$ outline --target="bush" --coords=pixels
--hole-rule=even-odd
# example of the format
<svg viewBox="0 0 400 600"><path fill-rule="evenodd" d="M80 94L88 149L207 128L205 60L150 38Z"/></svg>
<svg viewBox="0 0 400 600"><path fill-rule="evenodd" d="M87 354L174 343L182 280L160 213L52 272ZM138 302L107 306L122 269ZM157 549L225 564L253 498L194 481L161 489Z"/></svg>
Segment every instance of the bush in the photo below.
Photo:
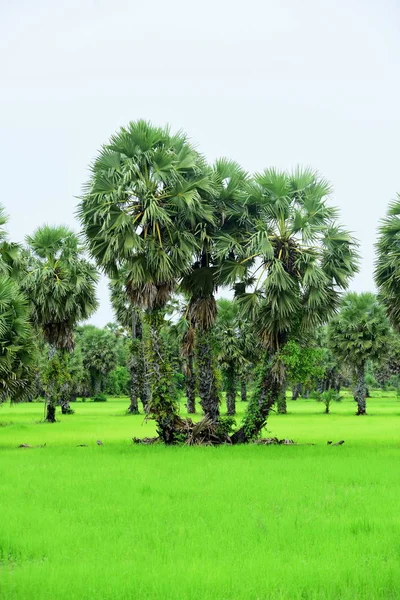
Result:
<svg viewBox="0 0 400 600"><path fill-rule="evenodd" d="M108 399L106 395L102 393L99 393L92 397L92 401L95 402L106 402Z"/></svg>

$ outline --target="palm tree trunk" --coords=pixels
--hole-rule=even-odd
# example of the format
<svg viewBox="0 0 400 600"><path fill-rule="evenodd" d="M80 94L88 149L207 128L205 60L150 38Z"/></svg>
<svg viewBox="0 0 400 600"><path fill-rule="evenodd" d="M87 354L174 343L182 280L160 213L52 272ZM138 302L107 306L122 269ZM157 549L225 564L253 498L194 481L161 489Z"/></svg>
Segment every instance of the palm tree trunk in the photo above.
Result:
<svg viewBox="0 0 400 600"><path fill-rule="evenodd" d="M281 384L278 379L272 368L274 363L274 357L269 357L265 354L258 384L256 389L249 402L243 424L240 429L231 436L231 440L233 444L242 443L246 443L258 436L266 423L270 412L273 406L277 401L281 388Z"/></svg>
<svg viewBox="0 0 400 600"><path fill-rule="evenodd" d="M244 375L241 379L241 400L242 402L246 402L247 400L247 383L246 378Z"/></svg>
<svg viewBox="0 0 400 600"><path fill-rule="evenodd" d="M101 391L101 378L99 374L97 372L93 377L93 395L96 395L100 393Z"/></svg>
<svg viewBox="0 0 400 600"><path fill-rule="evenodd" d="M151 397L151 386L149 374L149 367L147 358L145 350L145 342L142 336L140 348L139 363L139 379L140 397L142 404L144 413L147 413Z"/></svg>
<svg viewBox="0 0 400 600"><path fill-rule="evenodd" d="M139 414L138 402L138 398L140 394L139 371L140 354L142 331L140 317L137 310L133 307L131 318L131 354L129 363L130 379L130 404L128 408L128 414Z"/></svg>
<svg viewBox="0 0 400 600"><path fill-rule="evenodd" d="M227 372L227 387L226 391L227 413L228 416L234 416L236 413L236 380L235 369L234 365L229 365Z"/></svg>
<svg viewBox="0 0 400 600"><path fill-rule="evenodd" d="M52 423L56 422L56 418L55 416L56 412L57 392L56 387L57 383L50 375L50 378L46 385L46 389L45 393L47 409L46 407L46 421ZM48 354L49 366L48 364L49 373L51 373L52 367L57 356L57 349L54 345L50 345Z"/></svg>
<svg viewBox="0 0 400 600"><path fill-rule="evenodd" d="M168 361L161 335L161 329L164 321L163 316L161 311L156 309L148 311L148 317L150 328L149 360L151 389L151 399L148 406L148 412L153 416L157 423L157 431L161 439L167 444L172 444L176 443L176 436L175 423L177 415L177 404L175 392L172 379L172 371Z"/></svg>
<svg viewBox="0 0 400 600"><path fill-rule="evenodd" d="M69 397L65 395L64 397L64 394L61 400L61 410L62 414L72 414L73 411L71 410L70 405L70 401Z"/></svg>
<svg viewBox="0 0 400 600"><path fill-rule="evenodd" d="M301 393L301 384L295 384L292 389L292 400L295 401L298 399Z"/></svg>
<svg viewBox="0 0 400 600"><path fill-rule="evenodd" d="M187 357L187 362L186 385L187 405L187 409L189 414L195 414L196 410L195 404L196 388L196 379L194 369L194 356L192 352L190 352Z"/></svg>
<svg viewBox="0 0 400 600"><path fill-rule="evenodd" d="M357 403L358 409L356 415L366 415L366 395L367 389L365 381L365 364L363 363L357 368L356 373L356 384L354 390L354 398Z"/></svg>
<svg viewBox="0 0 400 600"><path fill-rule="evenodd" d="M214 422L218 421L219 415L219 407L220 401L216 383L213 357L211 339L212 329L203 330L199 328L197 332L196 345L199 382L199 389L200 401L204 414Z"/></svg>
<svg viewBox="0 0 400 600"><path fill-rule="evenodd" d="M287 414L286 392L286 385L282 385L279 394L277 401L277 412L280 414Z"/></svg>

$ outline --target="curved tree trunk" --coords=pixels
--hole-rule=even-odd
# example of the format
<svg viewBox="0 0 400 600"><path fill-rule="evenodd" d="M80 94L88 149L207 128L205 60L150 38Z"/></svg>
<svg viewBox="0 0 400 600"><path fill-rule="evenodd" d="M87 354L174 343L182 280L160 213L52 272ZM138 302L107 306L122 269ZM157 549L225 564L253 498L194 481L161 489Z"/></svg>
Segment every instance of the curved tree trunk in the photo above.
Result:
<svg viewBox="0 0 400 600"><path fill-rule="evenodd" d="M213 355L211 341L212 329L204 330L198 329L197 332L196 344L199 385L200 402L205 416L209 417L212 421L216 422L219 417L219 407L220 401L215 378Z"/></svg>
<svg viewBox="0 0 400 600"><path fill-rule="evenodd" d="M185 380L186 384L187 408L189 414L195 414L196 410L195 404L196 390L196 378L194 370L194 356L192 352L190 352L187 357L187 371Z"/></svg>
<svg viewBox="0 0 400 600"><path fill-rule="evenodd" d="M149 310L147 314L150 326L149 361L151 389L151 399L148 406L148 412L153 416L157 423L157 431L161 439L167 444L172 444L176 443L176 433L174 425L177 415L177 405L172 378L172 371L167 358L161 334L161 330L164 320L161 310Z"/></svg>
<svg viewBox="0 0 400 600"><path fill-rule="evenodd" d="M246 402L247 400L247 383L246 378L244 375L241 379L241 400L242 402Z"/></svg>
<svg viewBox="0 0 400 600"><path fill-rule="evenodd" d="M264 356L260 379L256 389L249 402L243 424L241 428L230 437L233 444L242 443L246 443L258 436L266 423L270 412L273 406L277 401L281 388L281 384L273 370L274 357L269 358L267 354Z"/></svg>
<svg viewBox="0 0 400 600"><path fill-rule="evenodd" d="M354 388L354 398L357 403L358 409L356 415L366 415L366 405L367 387L365 381L365 364L361 364L356 371L356 384Z"/></svg>
<svg viewBox="0 0 400 600"><path fill-rule="evenodd" d="M228 368L226 373L227 383L226 395L227 409L227 416L234 416L236 413L236 379L235 366L231 364Z"/></svg>
<svg viewBox="0 0 400 600"><path fill-rule="evenodd" d="M140 394L139 369L140 367L140 355L142 332L142 326L137 309L133 308L131 318L131 353L129 362L130 382L130 404L128 408L128 414L139 414L138 401Z"/></svg>

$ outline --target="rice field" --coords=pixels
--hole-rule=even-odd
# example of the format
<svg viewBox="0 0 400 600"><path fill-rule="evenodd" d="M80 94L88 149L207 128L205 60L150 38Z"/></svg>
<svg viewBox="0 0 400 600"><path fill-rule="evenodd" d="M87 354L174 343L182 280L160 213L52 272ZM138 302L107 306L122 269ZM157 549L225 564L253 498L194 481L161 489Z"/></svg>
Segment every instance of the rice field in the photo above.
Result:
<svg viewBox="0 0 400 600"><path fill-rule="evenodd" d="M400 402L393 393L375 392L368 402L369 416L354 417L355 406L350 396L332 407L332 415L323 415L323 405L311 400L288 401L289 415L271 415L267 435L294 439L298 445L203 448L148 446L133 446L131 438L154 435L154 424L138 416L125 416L127 398L111 399L105 404L75 402L75 415L61 416L56 424L43 424L43 403L34 403L0 408L0 598L6 600L116 600L129 599L152 600L310 600L399 599L400 593ZM343 446L327 446L326 441L346 440ZM33 448L19 448L19 444L29 444Z"/></svg>

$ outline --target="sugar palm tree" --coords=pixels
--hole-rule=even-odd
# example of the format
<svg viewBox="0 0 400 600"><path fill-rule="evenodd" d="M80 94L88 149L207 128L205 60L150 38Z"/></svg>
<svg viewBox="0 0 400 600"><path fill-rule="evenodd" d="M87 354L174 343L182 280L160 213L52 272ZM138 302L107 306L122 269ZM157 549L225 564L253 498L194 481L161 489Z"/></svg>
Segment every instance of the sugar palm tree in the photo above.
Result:
<svg viewBox="0 0 400 600"><path fill-rule="evenodd" d="M350 278L357 269L357 258L356 245L350 234L337 225L338 211L327 203L331 190L328 183L309 169L299 170L292 174L271 169L256 175L247 199L248 209L253 218L253 230L250 236L243 261L248 267L251 282L255 282L255 288L250 292L241 292L239 301L245 314L252 315L255 328L265 349L262 364L260 379L255 393L250 401L243 425L232 437L234 443L247 441L260 432L274 403L278 400L285 383L284 367L279 358L279 352L291 337L305 334L327 320L338 307L342 292L347 286Z"/></svg>
<svg viewBox="0 0 400 600"><path fill-rule="evenodd" d="M0 205L0 275L7 275L15 279L19 275L21 268L21 248L18 244L9 241L5 226L7 222L7 217L4 209L2 205Z"/></svg>
<svg viewBox="0 0 400 600"><path fill-rule="evenodd" d="M49 363L47 373L47 421L54 422L56 405L63 398L62 389L68 380L67 367L64 353L72 351L74 347L74 331L77 324L91 316L97 307L96 288L98 277L96 270L85 258L77 237L68 227L53 227L46 225L37 229L32 236L27 236L27 243L30 254L27 263L27 273L22 283L23 290L30 302L32 324L42 331L44 339L49 345Z"/></svg>
<svg viewBox="0 0 400 600"><path fill-rule="evenodd" d="M172 374L165 355L161 334L164 308L179 279L189 270L198 243L195 233L199 223L212 221L212 210L201 195L213 195L213 186L209 171L203 159L193 148L181 132L173 136L167 128L153 127L149 122L137 121L120 130L100 152L92 167L92 174L79 208L79 215L90 250L98 265L110 276L117 277L124 272L124 286L134 306L143 310L151 333L148 354L151 384L151 399L149 410L157 421L159 434L166 443L173 443L175 439L174 423L177 411L177 402L171 386Z"/></svg>
<svg viewBox="0 0 400 600"><path fill-rule="evenodd" d="M400 331L400 194L397 194L396 199L390 203L386 216L379 229L377 248L377 258L375 266L375 279L379 292L379 297L386 308L388 316L393 326Z"/></svg>
<svg viewBox="0 0 400 600"><path fill-rule="evenodd" d="M24 399L28 396L34 381L34 365L35 349L32 330L29 321L29 314L27 302L19 290L17 285L10 277L0 276L0 403L9 400L13 402Z"/></svg>
<svg viewBox="0 0 400 600"><path fill-rule="evenodd" d="M198 233L200 243L197 248L191 270L182 280L181 289L189 299L189 318L196 332L196 353L199 381L199 392L202 408L205 416L216 422L219 416L219 405L220 401L215 370L215 354L213 350L213 334L217 313L217 307L215 295L219 287L235 282L243 269L237 261L237 257L241 241L246 235L247 215L245 204L245 192L248 176L237 163L224 159L219 159L213 167L213 178L217 185L216 192L207 196L207 201L213 206L214 220L202 223Z"/></svg>
<svg viewBox="0 0 400 600"><path fill-rule="evenodd" d="M390 327L383 307L377 300L376 296L371 293L348 293L343 299L340 311L331 321L329 325L329 346L337 358L351 367L355 381L354 398L357 403L357 415L366 415L366 406L367 388L365 379L367 361L376 360L389 349L388 342L390 334Z"/></svg>
<svg viewBox="0 0 400 600"><path fill-rule="evenodd" d="M29 320L29 314L26 300L22 294L17 282L21 274L21 250L19 245L9 241L5 226L8 221L3 208L0 204L0 403L7 400L16 401L27 398L33 389L35 348L32 330Z"/></svg>

